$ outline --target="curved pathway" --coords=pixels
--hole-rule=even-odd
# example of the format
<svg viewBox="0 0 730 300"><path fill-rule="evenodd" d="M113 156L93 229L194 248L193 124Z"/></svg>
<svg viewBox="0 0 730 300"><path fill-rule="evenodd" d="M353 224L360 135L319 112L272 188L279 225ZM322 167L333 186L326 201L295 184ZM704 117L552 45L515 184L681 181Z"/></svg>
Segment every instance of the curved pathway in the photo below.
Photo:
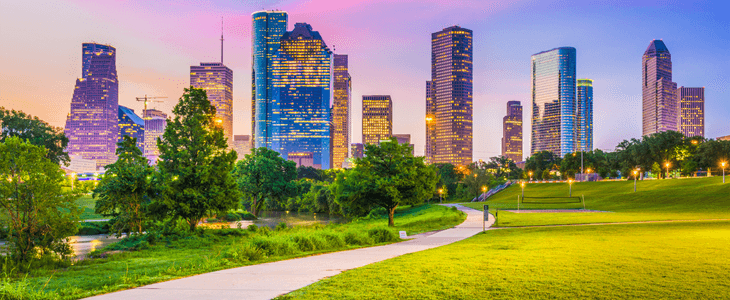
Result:
<svg viewBox="0 0 730 300"><path fill-rule="evenodd" d="M467 214L465 222L450 229L410 236L411 240L387 245L344 251L229 269L169 281L93 297L86 299L102 299L106 300L123 299L270 299L304 287L322 279L333 276L345 271L406 254L446 245L472 236L482 231L484 212L459 205L447 205L456 207ZM494 216L490 215L487 228L494 224Z"/></svg>

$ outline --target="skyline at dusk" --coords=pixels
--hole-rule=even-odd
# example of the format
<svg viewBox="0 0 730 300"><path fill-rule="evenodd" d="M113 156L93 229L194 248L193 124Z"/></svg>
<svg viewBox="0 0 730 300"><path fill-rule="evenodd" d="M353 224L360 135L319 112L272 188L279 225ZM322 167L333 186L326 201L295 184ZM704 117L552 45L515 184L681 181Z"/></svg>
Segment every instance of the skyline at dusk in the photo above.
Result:
<svg viewBox="0 0 730 300"><path fill-rule="evenodd" d="M224 21L225 65L233 70L233 135L251 134L251 13L263 9L281 9L289 14L289 32L297 22L311 24L334 53L348 55L348 70L352 78L351 144L361 142L362 95L391 95L393 106L393 133L411 134L416 156L424 154L425 132L425 82L431 78L431 33L456 25L473 30L473 161L501 155L502 120L506 103L515 100L524 103L524 116L531 115L530 55L558 47L575 47L577 51L577 77L593 79L594 149L612 150L621 140L641 137L642 114L641 60L647 45L654 39L662 39L672 54L673 80L678 86L705 87L705 137L714 138L730 134L730 88L730 59L725 53L730 45L730 24L722 14L724 4L717 0L688 3L614 1L610 4L582 2L534 1L402 1L395 3L384 1L350 1L343 3L328 1L193 1L185 2L103 1L104 5L90 1L32 1L0 4L0 66L0 106L32 114L58 127L64 126L81 66L81 44L90 41L116 47L116 64L119 83L119 103L142 115L142 104L134 99L144 95L168 97L167 102L150 106L169 114L185 88L190 86L190 67L199 63L220 61L220 19ZM525 159L529 154L531 118L525 117L523 127Z"/></svg>

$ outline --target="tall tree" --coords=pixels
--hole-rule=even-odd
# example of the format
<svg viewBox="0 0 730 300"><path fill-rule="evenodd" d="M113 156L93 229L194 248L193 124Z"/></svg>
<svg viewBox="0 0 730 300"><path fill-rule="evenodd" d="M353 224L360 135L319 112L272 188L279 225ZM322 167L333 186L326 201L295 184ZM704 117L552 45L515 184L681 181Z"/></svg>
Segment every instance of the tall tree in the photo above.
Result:
<svg viewBox="0 0 730 300"><path fill-rule="evenodd" d="M8 239L11 257L17 261L26 261L39 254L50 251L62 255L70 254L70 248L66 242L66 238L76 232L76 222L80 211L74 202L80 194L72 192L64 192L61 187L64 177L59 165L47 158L47 150L43 148L21 140L19 137L10 137L0 144L0 203L0 210L8 221Z"/></svg>
<svg viewBox="0 0 730 300"><path fill-rule="evenodd" d="M136 138L125 136L123 141L119 142L116 152L118 158L116 162L107 166L105 174L97 188L94 190L93 197L98 199L96 203L96 213L114 217L111 224L114 231L119 235L126 232L134 232L141 234L143 230L143 224L147 219L146 207L155 191L153 180L154 169L150 166L140 150L136 145Z"/></svg>
<svg viewBox="0 0 730 300"><path fill-rule="evenodd" d="M258 217L260 212L265 206L266 200L272 204L291 194L296 188L297 169L295 162L284 160L277 152L263 147L252 150L251 154L246 155L244 159L239 161L236 166L233 173L237 179L238 187L244 197L244 201L250 205L252 214Z"/></svg>
<svg viewBox="0 0 730 300"><path fill-rule="evenodd" d="M68 139L64 134L61 128L54 127L36 117L28 115L21 111L12 110L8 112L4 107L0 107L0 142L4 142L8 137L15 136L34 145L45 147L47 151L45 156L57 164L65 164L69 162L69 155L64 151L68 144Z"/></svg>
<svg viewBox="0 0 730 300"><path fill-rule="evenodd" d="M366 145L365 156L356 160L354 168L338 175L332 186L337 201L348 214L363 215L375 207L384 207L388 213L388 226L394 226L394 213L396 208L401 205L417 204L432 196L436 188L438 177L435 167L425 165L422 157L414 157L408 145L400 145L394 137L388 142L384 142L379 145Z"/></svg>
<svg viewBox="0 0 730 300"><path fill-rule="evenodd" d="M186 90L173 110L175 117L168 122L162 139L157 140L160 153L159 169L161 177L165 184L162 189L160 202L155 204L157 212L165 212L169 217L185 219L191 230L195 229L199 221L205 216L226 211L237 207L240 196L235 180L231 174L237 156L236 152L229 150L223 130L215 116L216 108L210 103L204 90L191 87Z"/></svg>

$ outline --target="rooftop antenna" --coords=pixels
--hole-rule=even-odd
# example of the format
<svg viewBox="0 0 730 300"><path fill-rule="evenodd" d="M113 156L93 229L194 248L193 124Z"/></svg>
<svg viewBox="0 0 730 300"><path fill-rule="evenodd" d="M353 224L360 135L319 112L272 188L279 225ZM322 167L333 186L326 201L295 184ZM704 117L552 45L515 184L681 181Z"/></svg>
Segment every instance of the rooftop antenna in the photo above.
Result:
<svg viewBox="0 0 730 300"><path fill-rule="evenodd" d="M221 17L221 64L223 64L223 40L224 42L223 33L223 17Z"/></svg>

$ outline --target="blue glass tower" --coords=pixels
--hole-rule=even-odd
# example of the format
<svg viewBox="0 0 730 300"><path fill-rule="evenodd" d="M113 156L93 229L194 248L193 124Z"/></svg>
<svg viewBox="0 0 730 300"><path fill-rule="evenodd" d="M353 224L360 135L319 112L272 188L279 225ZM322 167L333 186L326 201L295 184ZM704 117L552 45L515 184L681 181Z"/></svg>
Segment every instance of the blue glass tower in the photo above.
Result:
<svg viewBox="0 0 730 300"><path fill-rule="evenodd" d="M124 106L119 105L118 108L119 142L123 141L124 136L129 136L135 138L137 142L137 146L144 154L144 139L145 129L144 127L145 123L143 119L136 115L133 110Z"/></svg>
<svg viewBox="0 0 730 300"><path fill-rule="evenodd" d="M281 36L286 32L288 16L286 12L280 11L259 11L252 14L253 23L252 32L252 138L256 147L268 147L270 144L271 133L267 131L271 125L271 110L269 106L272 101L272 61L273 57L279 49Z"/></svg>
<svg viewBox="0 0 730 300"><path fill-rule="evenodd" d="M292 31L285 33L281 39L281 45L272 62L272 101L268 104L270 125L259 121L257 131L262 133L257 136L257 145L263 145L278 152L286 159L293 153L301 154L311 152L314 168L329 169L331 146L330 126L331 72L332 54L318 32L312 30L311 25L304 23L297 23ZM270 136L269 143L261 143L266 140L263 134Z"/></svg>
<svg viewBox="0 0 730 300"><path fill-rule="evenodd" d="M562 157L575 151L576 127L576 49L572 47L562 47L532 55L532 103L533 107L531 141L531 153L543 151L550 151Z"/></svg>
<svg viewBox="0 0 730 300"><path fill-rule="evenodd" d="M593 149L593 80L589 79L579 79L577 82L577 115L576 119L577 127L577 136L576 145L577 151L592 151Z"/></svg>

